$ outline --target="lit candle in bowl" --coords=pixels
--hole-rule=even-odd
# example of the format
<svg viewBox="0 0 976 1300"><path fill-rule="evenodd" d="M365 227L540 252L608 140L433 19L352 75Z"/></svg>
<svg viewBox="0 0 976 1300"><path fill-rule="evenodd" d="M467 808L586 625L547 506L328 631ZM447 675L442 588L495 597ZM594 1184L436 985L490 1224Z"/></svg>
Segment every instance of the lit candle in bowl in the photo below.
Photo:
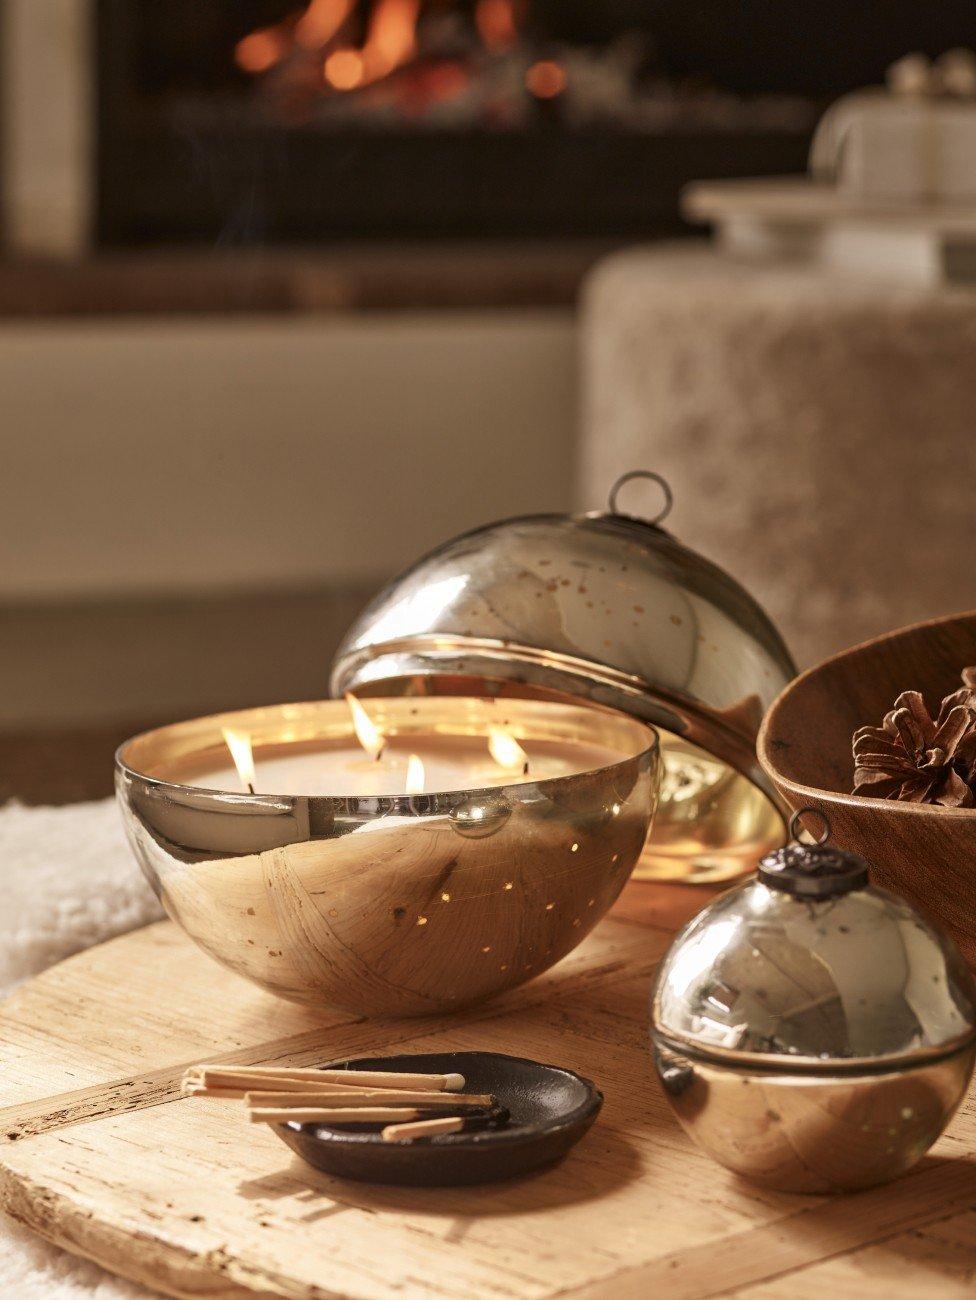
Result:
<svg viewBox="0 0 976 1300"><path fill-rule="evenodd" d="M481 700L470 718L471 730L397 731L397 720L389 718L389 702L377 701L370 705L380 721L375 721L366 705L347 695L352 733L331 738L303 735L300 724L264 741L260 763L255 763L250 732L229 726L220 728L226 745L225 762L216 768L209 750L189 755L178 771L185 782L213 789L308 795L383 796L491 787L570 774L609 766L619 761L619 751L598 743L574 738L535 736L520 742L510 727L508 707ZM412 758L420 761L424 775L422 790L409 790L407 780ZM484 713L498 718L479 731Z"/></svg>
<svg viewBox="0 0 976 1300"><path fill-rule="evenodd" d="M659 775L658 741L654 731L622 714L556 702L444 696L337 701L263 708L182 723L138 736L121 747L117 759L119 801L134 853L170 914L208 953L267 988L300 1001L388 1013L419 1013L458 1007L530 978L570 951L614 902L643 846L655 807Z"/></svg>

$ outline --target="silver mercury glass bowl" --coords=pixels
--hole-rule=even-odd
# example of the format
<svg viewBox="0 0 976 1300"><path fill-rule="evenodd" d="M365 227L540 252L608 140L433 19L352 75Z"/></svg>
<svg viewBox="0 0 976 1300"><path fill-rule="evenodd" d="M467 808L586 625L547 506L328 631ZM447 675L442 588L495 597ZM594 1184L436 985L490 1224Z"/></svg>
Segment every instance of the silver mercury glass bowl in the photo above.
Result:
<svg viewBox="0 0 976 1300"><path fill-rule="evenodd" d="M657 737L651 729L624 715L567 704L522 700L380 699L369 706L373 720L390 742L448 734L485 738L492 723L502 724L519 740L600 746L610 754L607 765L591 770L468 789L373 797L344 795L339 774L332 794L270 793L208 788L206 773L228 768L222 727L235 728L251 736L259 777L264 760L304 752L324 760L331 746L354 744L350 711L343 700L272 706L178 723L132 738L116 754L116 789L125 829L138 862L172 919L210 956L274 994L315 1006L347 1008L362 1014L410 1015L450 1011L526 982L573 950L614 903L641 852L656 805L660 767Z"/></svg>
<svg viewBox="0 0 976 1300"><path fill-rule="evenodd" d="M351 628L334 660L330 690L367 695L474 693L568 699L610 707L654 725L661 734L664 772L655 829L634 872L636 878L708 883L753 871L760 856L784 842L785 826L774 787L756 761L755 744L762 715L796 671L786 646L762 609L732 576L683 544L661 526L671 504L670 488L651 471L632 471L612 488L607 511L575 516L552 514L502 520L451 540L417 562L380 592ZM665 492L665 507L651 520L622 513L617 494L629 479L652 479Z"/></svg>
<svg viewBox="0 0 976 1300"><path fill-rule="evenodd" d="M867 862L821 843L792 844L764 858L757 877L711 902L677 937L662 964L652 996L652 1036L656 1071L676 1116L693 1140L717 1161L753 1183L792 1192L824 1192L861 1188L894 1179L917 1162L944 1130L966 1094L976 1058L976 984L955 946L901 899L868 884Z"/></svg>

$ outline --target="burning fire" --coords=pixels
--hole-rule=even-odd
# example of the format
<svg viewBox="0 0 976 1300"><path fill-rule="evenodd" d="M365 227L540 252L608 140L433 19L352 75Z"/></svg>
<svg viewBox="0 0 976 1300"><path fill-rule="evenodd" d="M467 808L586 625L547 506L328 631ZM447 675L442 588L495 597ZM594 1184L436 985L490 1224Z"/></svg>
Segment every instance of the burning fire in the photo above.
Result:
<svg viewBox="0 0 976 1300"><path fill-rule="evenodd" d="M517 51L527 0L477 0L467 21L470 27L469 45L457 45L457 27L445 20L446 5L423 0L309 0L304 8L290 14L282 22L250 32L237 43L233 55L238 68L251 75L275 74L274 93L305 113L322 93L350 93L374 86L411 64L411 75L398 81L391 94L406 108L447 101L463 93L485 58L501 59ZM553 97L562 88L552 89L550 65L544 61L528 70L542 88L528 87L536 98ZM418 32L428 19L436 43L421 50Z"/></svg>
<svg viewBox="0 0 976 1300"><path fill-rule="evenodd" d="M519 39L517 20L517 9L516 0L478 0L475 10L475 23L480 37L486 48L493 52L503 52L516 46Z"/></svg>
<svg viewBox="0 0 976 1300"><path fill-rule="evenodd" d="M359 743L366 753L375 761L379 760L383 752L386 743L384 735L380 732L356 697L350 693L345 693L345 699L351 711L354 730Z"/></svg>
<svg viewBox="0 0 976 1300"><path fill-rule="evenodd" d="M526 775L529 767L528 755L512 734L506 729L497 725L490 725L488 747L493 760L500 766L507 769L520 770Z"/></svg>
<svg viewBox="0 0 976 1300"><path fill-rule="evenodd" d="M425 789L425 770L423 762L417 754L409 754L405 782L405 791L407 795L422 794Z"/></svg>
<svg viewBox="0 0 976 1300"><path fill-rule="evenodd" d="M222 731L224 740L227 746L242 784L250 793L254 793L256 777L251 738L247 733L235 731L224 727Z"/></svg>
<svg viewBox="0 0 976 1300"><path fill-rule="evenodd" d="M365 77L367 81L375 81L387 75L411 57L416 47L416 30L421 0L378 0L372 14L367 41L362 51Z"/></svg>
<svg viewBox="0 0 976 1300"><path fill-rule="evenodd" d="M554 60L540 60L529 67L525 76L526 88L538 99L554 99L566 89L566 73L562 66Z"/></svg>
<svg viewBox="0 0 976 1300"><path fill-rule="evenodd" d="M278 26L254 31L239 41L235 49L235 61L243 71L253 74L257 74L267 71L283 58L287 51L288 43L285 31Z"/></svg>
<svg viewBox="0 0 976 1300"><path fill-rule="evenodd" d="M324 69L326 79L333 88L339 91L353 90L362 84L364 76L364 63L361 55L353 50L336 50L325 60Z"/></svg>
<svg viewBox="0 0 976 1300"><path fill-rule="evenodd" d="M294 34L297 44L308 50L316 50L326 45L337 36L344 24L353 12L356 0L312 0L308 7L295 23Z"/></svg>
<svg viewBox="0 0 976 1300"><path fill-rule="evenodd" d="M414 56L421 0L374 0L362 43L357 45L347 38L346 30L357 9L357 0L312 0L299 16L292 15L276 26L256 30L240 40L235 48L234 57L239 69L251 74L266 73L298 50L322 55L321 76L327 85L336 91L348 91L368 86L388 76Z"/></svg>
<svg viewBox="0 0 976 1300"><path fill-rule="evenodd" d="M337 90L351 90L377 82L387 76L412 56L416 46L416 28L421 0L377 0L370 19L366 40L360 48L346 47L337 49L326 58L323 66L326 80Z"/></svg>

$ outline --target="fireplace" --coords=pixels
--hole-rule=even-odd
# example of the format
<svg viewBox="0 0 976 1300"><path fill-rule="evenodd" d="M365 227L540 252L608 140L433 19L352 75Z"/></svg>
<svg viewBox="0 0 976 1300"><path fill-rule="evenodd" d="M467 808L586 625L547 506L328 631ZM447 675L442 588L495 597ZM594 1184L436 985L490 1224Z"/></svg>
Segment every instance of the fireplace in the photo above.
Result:
<svg viewBox="0 0 976 1300"><path fill-rule="evenodd" d="M971 43L971 0L946 0L924 8L904 0L852 7L844 0L703 0L691 7L683 0L165 0L3 0L0 56L3 60L4 186L8 247L22 251L78 251L169 244L301 244L356 240L606 242L678 232L680 188L694 178L802 171L812 125L826 101L849 88L880 80L888 63L913 48L935 55L952 45Z"/></svg>
<svg viewBox="0 0 976 1300"><path fill-rule="evenodd" d="M664 50L658 33L685 23L678 0L670 6L638 0L235 0L101 0L98 6L99 106L98 237L109 246L175 240L219 240L227 243L320 240L324 238L617 237L672 231L679 226L677 199L682 184L695 177L794 171L803 167L816 96L734 67L723 85L707 68L708 52Z"/></svg>

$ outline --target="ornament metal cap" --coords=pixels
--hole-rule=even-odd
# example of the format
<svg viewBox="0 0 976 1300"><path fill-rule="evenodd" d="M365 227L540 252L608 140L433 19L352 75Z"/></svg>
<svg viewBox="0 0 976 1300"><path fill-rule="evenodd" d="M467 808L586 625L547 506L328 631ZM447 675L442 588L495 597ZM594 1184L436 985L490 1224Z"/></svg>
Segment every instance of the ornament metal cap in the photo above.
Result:
<svg viewBox="0 0 976 1300"><path fill-rule="evenodd" d="M763 857L759 863L758 878L768 887L796 897L823 900L866 888L869 882L869 865L864 858L827 844L831 831L829 820L818 809L804 808L794 813L790 821L790 843ZM823 825L819 839L811 843L800 840L804 816L818 817Z"/></svg>

